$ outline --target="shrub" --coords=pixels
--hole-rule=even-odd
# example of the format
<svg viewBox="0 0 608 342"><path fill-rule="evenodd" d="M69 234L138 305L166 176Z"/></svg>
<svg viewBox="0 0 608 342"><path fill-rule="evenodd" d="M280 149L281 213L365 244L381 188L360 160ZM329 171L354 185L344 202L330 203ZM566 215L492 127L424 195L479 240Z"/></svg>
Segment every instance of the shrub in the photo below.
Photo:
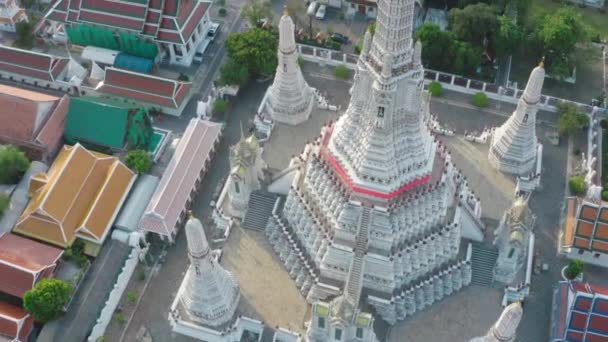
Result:
<svg viewBox="0 0 608 342"><path fill-rule="evenodd" d="M222 99L218 99L214 101L213 106L213 110L214 114L224 114L227 108L227 101L226 101Z"/></svg>
<svg viewBox="0 0 608 342"><path fill-rule="evenodd" d="M10 204L10 197L3 193L0 193L0 217L1 219L5 211L9 208Z"/></svg>
<svg viewBox="0 0 608 342"><path fill-rule="evenodd" d="M137 275L137 279L140 281L141 281L145 280L146 276L146 274L144 270L139 270Z"/></svg>
<svg viewBox="0 0 608 342"><path fill-rule="evenodd" d="M65 250L63 256L65 260L73 261L75 263L81 268L85 267L88 261L88 260L84 253L85 245L83 241L77 238L74 243Z"/></svg>
<svg viewBox="0 0 608 342"><path fill-rule="evenodd" d="M428 90L431 95L436 97L441 95L443 90L441 83L437 82L438 81L434 81L428 84Z"/></svg>
<svg viewBox="0 0 608 342"><path fill-rule="evenodd" d="M558 130L561 135L568 135L579 129L586 127L589 123L589 119L587 115L579 111L578 107L570 103L561 103L557 105L558 109Z"/></svg>
<svg viewBox="0 0 608 342"><path fill-rule="evenodd" d="M579 148L575 148L573 152L573 153L575 156L579 156L581 154L581 150Z"/></svg>
<svg viewBox="0 0 608 342"><path fill-rule="evenodd" d="M569 188L572 193L576 195L582 195L586 192L586 187L584 179L582 176L574 176L570 178L569 183Z"/></svg>
<svg viewBox="0 0 608 342"><path fill-rule="evenodd" d="M477 92L479 93L474 94L471 100L471 103L475 106L480 108L484 108L488 106L489 102L488 98L486 94L482 92Z"/></svg>
<svg viewBox="0 0 608 342"><path fill-rule="evenodd" d="M29 168L30 162L23 152L15 146L11 145L0 146L0 184L13 184L18 182L22 176L27 170Z"/></svg>
<svg viewBox="0 0 608 342"><path fill-rule="evenodd" d="M608 129L608 119L602 119L600 122L600 127L603 129Z"/></svg>
<svg viewBox="0 0 608 342"><path fill-rule="evenodd" d="M358 55L361 53L362 47L362 41L361 41L357 42L357 43L354 48L354 53Z"/></svg>
<svg viewBox="0 0 608 342"><path fill-rule="evenodd" d="M137 301L137 297L135 293L133 291L129 291L126 296L127 303L132 304L133 304Z"/></svg>
<svg viewBox="0 0 608 342"><path fill-rule="evenodd" d="M227 11L226 9L222 7L223 8L219 8L218 13L219 16L221 17L225 17L227 15Z"/></svg>
<svg viewBox="0 0 608 342"><path fill-rule="evenodd" d="M601 194L601 197L603 201L608 201L608 190L603 190Z"/></svg>
<svg viewBox="0 0 608 342"><path fill-rule="evenodd" d="M32 314L35 320L42 323L45 323L56 318L62 313L64 305L68 302L71 291L71 286L67 283L61 280L55 279L41 279L35 286L35 287L25 293L23 299L23 306L28 312Z"/></svg>
<svg viewBox="0 0 608 342"><path fill-rule="evenodd" d="M115 321L122 325L123 324L127 321L126 320L124 314L119 312L120 313L115 313L114 316Z"/></svg>
<svg viewBox="0 0 608 342"><path fill-rule="evenodd" d="M146 173L151 169L152 165L152 160L147 151L141 150L131 150L126 154L125 161L126 165L132 170L138 174L142 174Z"/></svg>
<svg viewBox="0 0 608 342"><path fill-rule="evenodd" d="M340 79L347 79L349 76L349 72L348 68L344 65L339 65L335 67L334 72L334 76Z"/></svg>
<svg viewBox="0 0 608 342"><path fill-rule="evenodd" d="M344 20L345 18L344 12L341 11L337 13L336 18L338 20Z"/></svg>
<svg viewBox="0 0 608 342"><path fill-rule="evenodd" d="M298 56L297 62L300 67L303 65L304 61L302 57L300 56Z"/></svg>
<svg viewBox="0 0 608 342"><path fill-rule="evenodd" d="M568 265L564 273L567 279L572 280L576 278L577 276L583 272L584 266L583 262L580 260L571 260Z"/></svg>

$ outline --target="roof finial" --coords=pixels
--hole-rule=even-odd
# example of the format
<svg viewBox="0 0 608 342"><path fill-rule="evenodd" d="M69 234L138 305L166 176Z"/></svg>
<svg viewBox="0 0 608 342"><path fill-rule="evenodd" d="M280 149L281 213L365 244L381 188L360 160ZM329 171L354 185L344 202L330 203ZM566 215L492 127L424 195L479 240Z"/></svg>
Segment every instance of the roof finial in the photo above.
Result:
<svg viewBox="0 0 608 342"><path fill-rule="evenodd" d="M539 67L544 68L545 58L545 57L544 55L539 63Z"/></svg>
<svg viewBox="0 0 608 342"><path fill-rule="evenodd" d="M187 215L188 219L190 219L194 218L194 216L192 210L188 210Z"/></svg>
<svg viewBox="0 0 608 342"><path fill-rule="evenodd" d="M283 16L289 16L289 14L287 6L285 5L283 9Z"/></svg>

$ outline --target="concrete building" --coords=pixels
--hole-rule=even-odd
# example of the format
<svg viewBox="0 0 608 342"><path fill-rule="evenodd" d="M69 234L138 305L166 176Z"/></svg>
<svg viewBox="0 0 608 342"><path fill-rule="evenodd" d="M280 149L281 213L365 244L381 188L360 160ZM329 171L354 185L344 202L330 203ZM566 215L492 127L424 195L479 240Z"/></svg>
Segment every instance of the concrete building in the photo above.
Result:
<svg viewBox="0 0 608 342"><path fill-rule="evenodd" d="M568 342L572 341L599 342L608 340L608 293L608 288L586 283L563 281L557 284L554 291L551 318L550 342Z"/></svg>
<svg viewBox="0 0 608 342"><path fill-rule="evenodd" d="M0 85L0 132L0 143L19 146L30 158L50 162L61 146L63 130L70 100L68 96L56 97L41 93L4 85Z"/></svg>
<svg viewBox="0 0 608 342"><path fill-rule="evenodd" d="M296 125L308 120L315 102L315 97L312 88L308 85L303 76L298 61L298 54L295 41L295 25L286 10L279 22L279 33L278 64L273 83L268 89L263 99L261 115L274 121L291 125Z"/></svg>
<svg viewBox="0 0 608 342"><path fill-rule="evenodd" d="M222 135L223 126L220 124L193 118L185 130L172 158L164 172L160 181L139 223L139 229L157 234L163 239L173 242L179 228L183 222L195 196L198 191L201 182L214 156L218 144Z"/></svg>
<svg viewBox="0 0 608 342"><path fill-rule="evenodd" d="M521 302L515 302L505 307L505 308L496 322L489 330L487 334L483 337L474 338L469 342L514 342L516 337L516 332L523 315L523 307Z"/></svg>
<svg viewBox="0 0 608 342"><path fill-rule="evenodd" d="M585 199L571 197L567 199L566 208L566 216L560 240L560 252L570 259L576 259L581 260L586 263L593 264L602 267L608 267L608 205Z"/></svg>
<svg viewBox="0 0 608 342"><path fill-rule="evenodd" d="M28 19L24 9L18 6L17 0L0 0L0 31L12 32L16 32L16 24L21 21L27 21Z"/></svg>
<svg viewBox="0 0 608 342"><path fill-rule="evenodd" d="M541 93L545 75L543 62L532 71L523 94L518 101L517 108L505 123L494 131L491 142L489 154L489 162L499 171L520 176L540 176L535 175L539 149L542 151L542 144L540 147L536 134L536 116L538 109L538 104L541 99Z"/></svg>
<svg viewBox="0 0 608 342"><path fill-rule="evenodd" d="M79 144L71 146L65 145L47 172L34 175L30 180L29 194L31 199L12 232L67 249L77 238L85 242L85 253L92 256L97 255L136 177L134 173L115 157L87 150Z"/></svg>
<svg viewBox="0 0 608 342"><path fill-rule="evenodd" d="M332 332L319 333L314 321L309 325L308 338L317 341L334 341L336 336L356 336L356 320L349 319L360 314L360 299L374 307L376 314L391 325L410 316L468 285L471 280L471 264L461 243L462 238L483 240L480 200L471 192L463 175L456 169L445 146L433 137L427 124L429 119L429 95L424 90L420 43L413 43L414 1L389 0L379 2L377 24L374 37L367 31L358 61L351 100L346 112L336 122L325 125L319 137L305 146L302 153L291 160L293 180L284 204L275 206L275 211L265 230L272 245L302 293L310 303L325 303L330 306L328 320L340 322L340 333ZM364 332L363 341L373 341L375 336ZM341 299L327 303L330 297Z"/></svg>
<svg viewBox="0 0 608 342"><path fill-rule="evenodd" d="M187 66L191 64L197 49L207 36L207 32L210 26L209 13L211 2L192 0L115 1L99 0L82 1L78 0L59 0L54 3L44 17L48 25L42 29L44 34L52 36L56 39L66 41L67 39L65 31L66 27L77 25L100 26L109 29L118 33L122 32L132 34L144 41L150 41L156 44L161 50L164 57L172 64Z"/></svg>

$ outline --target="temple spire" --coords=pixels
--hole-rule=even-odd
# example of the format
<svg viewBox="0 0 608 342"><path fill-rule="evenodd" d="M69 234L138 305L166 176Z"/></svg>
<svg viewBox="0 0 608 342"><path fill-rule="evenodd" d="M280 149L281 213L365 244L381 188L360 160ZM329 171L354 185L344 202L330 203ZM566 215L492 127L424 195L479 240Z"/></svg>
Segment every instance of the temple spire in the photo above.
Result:
<svg viewBox="0 0 608 342"><path fill-rule="evenodd" d="M505 308L496 322L489 330L487 334L483 337L477 337L469 341L471 342L511 342L515 341L517 329L521 320L523 313L522 301L518 301L511 304L506 307Z"/></svg>

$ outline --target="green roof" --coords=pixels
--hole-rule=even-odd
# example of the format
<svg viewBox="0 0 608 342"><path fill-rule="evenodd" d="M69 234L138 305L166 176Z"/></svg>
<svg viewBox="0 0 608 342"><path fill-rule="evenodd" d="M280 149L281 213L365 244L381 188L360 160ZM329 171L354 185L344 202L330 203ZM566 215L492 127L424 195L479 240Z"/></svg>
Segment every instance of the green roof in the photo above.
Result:
<svg viewBox="0 0 608 342"><path fill-rule="evenodd" d="M90 143L102 146L121 149L125 144L125 137L127 129L130 108L116 101L102 98L81 97L79 98L71 98L66 120L65 131L65 137L68 142L79 142Z"/></svg>

